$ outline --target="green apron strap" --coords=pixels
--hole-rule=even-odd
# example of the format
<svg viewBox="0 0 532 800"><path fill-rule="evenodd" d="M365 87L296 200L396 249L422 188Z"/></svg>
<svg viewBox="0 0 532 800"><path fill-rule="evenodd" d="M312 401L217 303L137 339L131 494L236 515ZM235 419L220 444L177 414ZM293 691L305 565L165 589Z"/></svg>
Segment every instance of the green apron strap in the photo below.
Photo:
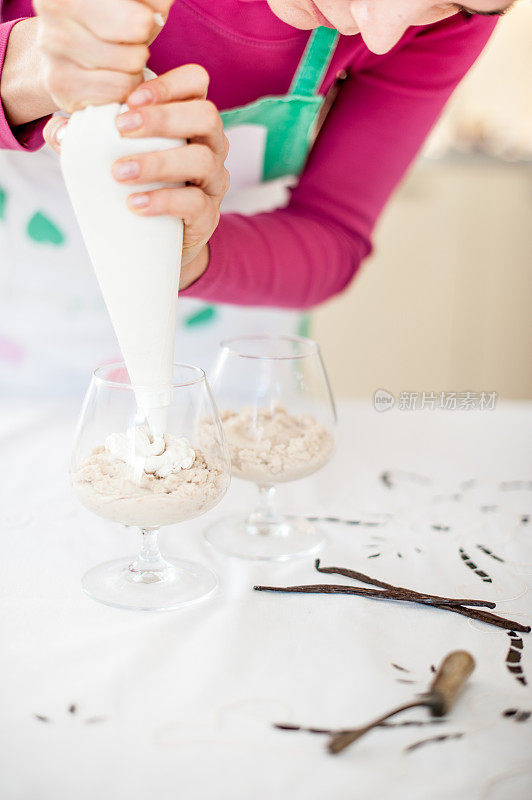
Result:
<svg viewBox="0 0 532 800"><path fill-rule="evenodd" d="M322 26L313 31L309 39L304 53L288 93L300 96L312 96L317 94L331 61L339 35L336 30Z"/></svg>

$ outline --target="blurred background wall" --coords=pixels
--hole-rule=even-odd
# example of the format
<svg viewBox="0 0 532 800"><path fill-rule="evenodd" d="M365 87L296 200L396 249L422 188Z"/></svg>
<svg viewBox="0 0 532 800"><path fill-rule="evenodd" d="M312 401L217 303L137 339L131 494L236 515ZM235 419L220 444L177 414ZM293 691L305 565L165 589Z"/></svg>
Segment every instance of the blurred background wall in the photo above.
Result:
<svg viewBox="0 0 532 800"><path fill-rule="evenodd" d="M347 396L368 396L381 387L397 395L402 391L494 391L503 398L532 398L532 1L522 0L500 21L496 32L477 64L452 98L427 147L386 210L376 232L374 253L346 292L312 313L312 334L322 346L336 394Z"/></svg>

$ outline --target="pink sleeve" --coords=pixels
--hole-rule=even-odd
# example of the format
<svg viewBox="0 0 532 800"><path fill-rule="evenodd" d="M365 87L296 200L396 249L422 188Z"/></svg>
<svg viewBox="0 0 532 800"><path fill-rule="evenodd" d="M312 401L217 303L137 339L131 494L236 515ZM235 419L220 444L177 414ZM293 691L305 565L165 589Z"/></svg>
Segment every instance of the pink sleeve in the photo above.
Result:
<svg viewBox="0 0 532 800"><path fill-rule="evenodd" d="M287 208L249 217L231 214L224 215L210 242L210 263L205 273L182 294L212 301L293 308L312 307L346 288L371 248L370 239L376 221L386 202L415 156L454 88L480 54L495 25L493 19L454 17L436 25L417 29L387 56L374 58L371 66L347 78L312 151L306 168Z"/></svg>
<svg viewBox="0 0 532 800"><path fill-rule="evenodd" d="M42 132L47 121L48 117L40 119L25 125L20 126L14 129L11 128L6 118L0 95L0 149L34 151L43 146L44 142ZM12 28L16 23L21 21L21 19L18 19L0 24L0 89L1 87L1 73L3 66L9 38Z"/></svg>

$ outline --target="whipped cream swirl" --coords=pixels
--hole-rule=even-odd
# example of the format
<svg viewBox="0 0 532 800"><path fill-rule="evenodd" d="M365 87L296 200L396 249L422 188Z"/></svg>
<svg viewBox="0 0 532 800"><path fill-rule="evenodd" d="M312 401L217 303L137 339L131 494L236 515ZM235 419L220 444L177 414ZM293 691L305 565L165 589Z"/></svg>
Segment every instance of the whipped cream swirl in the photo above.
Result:
<svg viewBox="0 0 532 800"><path fill-rule="evenodd" d="M194 463L196 456L195 452L190 443L185 437L178 437L172 434L165 434L152 439L146 426L139 426L126 433L114 433L108 436L105 441L105 450L112 456L148 474L152 474L159 478L164 478L181 470L191 468Z"/></svg>

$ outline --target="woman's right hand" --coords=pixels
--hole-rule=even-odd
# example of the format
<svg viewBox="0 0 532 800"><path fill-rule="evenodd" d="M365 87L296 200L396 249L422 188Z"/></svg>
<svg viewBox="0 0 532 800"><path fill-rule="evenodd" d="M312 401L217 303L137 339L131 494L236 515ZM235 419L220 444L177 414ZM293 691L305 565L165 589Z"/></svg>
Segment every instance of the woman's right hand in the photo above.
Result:
<svg viewBox="0 0 532 800"><path fill-rule="evenodd" d="M38 42L43 53L45 73L45 86L57 107L70 113L91 104L95 105L124 101L137 85L142 82L142 71L149 57L148 45L162 29L155 14L165 19L174 0L89 0L34 0L34 6L39 19L39 31Z"/></svg>

